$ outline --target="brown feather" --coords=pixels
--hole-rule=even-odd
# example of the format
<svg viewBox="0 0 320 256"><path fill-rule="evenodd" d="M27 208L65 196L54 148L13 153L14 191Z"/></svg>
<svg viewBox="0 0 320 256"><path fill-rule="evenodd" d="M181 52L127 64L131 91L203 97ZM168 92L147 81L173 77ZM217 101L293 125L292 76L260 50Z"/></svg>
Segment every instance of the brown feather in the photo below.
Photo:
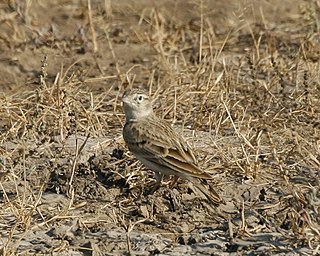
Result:
<svg viewBox="0 0 320 256"><path fill-rule="evenodd" d="M151 103L148 96L142 92L136 90L132 94L128 93L124 94L123 99L126 116L126 123L123 130L123 137L130 151L145 165L156 173L161 173L169 175L173 175L187 179L193 183L213 204L217 205L223 201L213 188L209 190L202 184L201 179L211 179L211 176L197 165L197 161L189 145L170 125L156 117L153 113Z"/></svg>

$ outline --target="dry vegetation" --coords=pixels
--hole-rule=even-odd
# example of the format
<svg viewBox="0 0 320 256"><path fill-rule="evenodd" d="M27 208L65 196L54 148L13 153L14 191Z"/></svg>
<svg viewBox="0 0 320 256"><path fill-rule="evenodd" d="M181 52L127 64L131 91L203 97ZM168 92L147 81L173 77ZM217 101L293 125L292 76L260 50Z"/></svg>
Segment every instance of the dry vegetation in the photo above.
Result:
<svg viewBox="0 0 320 256"><path fill-rule="evenodd" d="M0 95L0 247L3 255L49 254L54 255L118 255L122 254L203 255L320 255L320 184L319 179L320 157L320 89L319 64L320 52L320 1L153 1L42 1L9 1L0 4L0 83L2 91ZM214 210L206 200L193 193L191 185L181 180L172 191L165 184L151 196L146 192L152 185L152 173L147 171L133 158L124 145L121 134L124 119L119 98L127 87L144 87L158 97L156 112L183 132L190 143L194 145L201 163L215 178L213 184L228 203Z"/></svg>

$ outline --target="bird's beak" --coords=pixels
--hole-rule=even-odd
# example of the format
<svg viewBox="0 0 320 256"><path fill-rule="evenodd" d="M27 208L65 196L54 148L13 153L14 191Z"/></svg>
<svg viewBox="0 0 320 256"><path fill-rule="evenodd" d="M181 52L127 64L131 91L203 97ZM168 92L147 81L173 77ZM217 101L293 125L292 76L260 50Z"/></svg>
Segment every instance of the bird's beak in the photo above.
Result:
<svg viewBox="0 0 320 256"><path fill-rule="evenodd" d="M126 104L129 104L130 101L127 96L124 95L122 98L122 102Z"/></svg>

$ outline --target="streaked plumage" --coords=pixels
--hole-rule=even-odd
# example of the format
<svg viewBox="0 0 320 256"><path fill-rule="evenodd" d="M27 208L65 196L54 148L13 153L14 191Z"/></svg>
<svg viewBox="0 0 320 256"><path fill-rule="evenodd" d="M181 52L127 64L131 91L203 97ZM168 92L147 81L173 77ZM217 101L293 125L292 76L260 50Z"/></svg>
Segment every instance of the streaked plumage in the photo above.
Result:
<svg viewBox="0 0 320 256"><path fill-rule="evenodd" d="M197 161L193 153L191 148L183 138L168 124L154 115L152 105L152 101L144 90L137 89L124 92L122 100L126 118L126 122L123 131L123 137L130 151L148 168L154 171L156 175L157 185L159 186L162 178L162 174L168 175L172 175L186 179L190 181L209 199L216 205L222 202L220 196L212 189L209 191L202 183L201 179L210 179L213 177L197 166Z"/></svg>

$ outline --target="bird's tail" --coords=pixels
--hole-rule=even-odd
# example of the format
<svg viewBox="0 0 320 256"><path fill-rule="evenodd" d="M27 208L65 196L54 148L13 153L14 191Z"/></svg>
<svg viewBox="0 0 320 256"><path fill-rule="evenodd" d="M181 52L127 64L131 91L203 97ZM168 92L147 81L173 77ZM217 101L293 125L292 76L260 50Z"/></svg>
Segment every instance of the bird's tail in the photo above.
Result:
<svg viewBox="0 0 320 256"><path fill-rule="evenodd" d="M198 191L206 197L213 205L217 207L221 204L222 204L226 203L224 201L214 189L213 187L208 184L206 184L205 180L193 177L188 177L188 180L190 180ZM208 186L209 188L206 187Z"/></svg>

